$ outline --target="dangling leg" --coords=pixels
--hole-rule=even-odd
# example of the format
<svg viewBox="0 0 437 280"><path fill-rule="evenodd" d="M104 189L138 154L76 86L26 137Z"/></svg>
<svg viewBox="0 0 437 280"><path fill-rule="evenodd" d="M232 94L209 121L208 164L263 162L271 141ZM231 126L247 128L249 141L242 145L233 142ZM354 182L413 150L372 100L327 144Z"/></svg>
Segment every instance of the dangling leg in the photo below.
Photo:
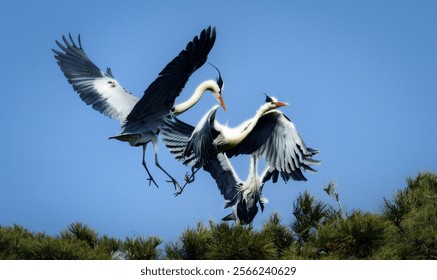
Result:
<svg viewBox="0 0 437 280"><path fill-rule="evenodd" d="M147 172L149 177L149 178L146 179L149 181L149 186L150 186L152 182L153 182L155 186L159 188L159 187L153 178L151 174L148 169L147 164L146 166L145 155L146 151L147 143L143 145L143 151L142 164Z"/></svg>
<svg viewBox="0 0 437 280"><path fill-rule="evenodd" d="M197 173L197 172L200 168L195 169L196 167L195 165L191 167L191 172L190 176L188 172L186 173L184 178L185 182L186 182L184 186L188 184L190 184L195 181L195 173Z"/></svg>
<svg viewBox="0 0 437 280"><path fill-rule="evenodd" d="M185 184L183 186L180 191L180 193L176 193L175 196L176 196L182 192L187 185L195 181L195 174L202 168L200 167L196 169L195 170L196 166L193 166L191 169L191 174L192 175L188 176L188 172L185 176L184 181L185 179Z"/></svg>
<svg viewBox="0 0 437 280"><path fill-rule="evenodd" d="M155 159L155 165L165 173L170 179L168 182L172 182L176 190L178 191L174 194L176 195L180 194L182 191L182 189L178 182L161 166L158 160L158 140L156 136L155 135L152 139L152 143L154 147Z"/></svg>

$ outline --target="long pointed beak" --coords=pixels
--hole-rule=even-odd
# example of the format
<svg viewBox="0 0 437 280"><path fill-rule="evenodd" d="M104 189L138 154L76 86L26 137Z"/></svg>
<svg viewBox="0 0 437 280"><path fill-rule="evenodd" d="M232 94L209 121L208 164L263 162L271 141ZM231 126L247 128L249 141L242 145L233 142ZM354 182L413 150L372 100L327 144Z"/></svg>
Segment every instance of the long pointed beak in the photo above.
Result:
<svg viewBox="0 0 437 280"><path fill-rule="evenodd" d="M222 97L223 96L219 96L218 99L220 103L221 106L226 113L226 106Z"/></svg>
<svg viewBox="0 0 437 280"><path fill-rule="evenodd" d="M274 104L278 107L287 106L290 104L283 102L281 102L277 101L279 102L274 102Z"/></svg>

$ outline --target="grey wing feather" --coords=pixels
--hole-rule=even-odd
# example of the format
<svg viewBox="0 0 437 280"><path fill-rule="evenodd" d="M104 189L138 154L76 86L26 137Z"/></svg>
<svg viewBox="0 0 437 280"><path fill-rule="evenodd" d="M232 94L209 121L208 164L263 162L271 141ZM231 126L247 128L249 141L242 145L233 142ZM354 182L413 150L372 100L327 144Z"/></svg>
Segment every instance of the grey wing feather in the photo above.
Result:
<svg viewBox="0 0 437 280"><path fill-rule="evenodd" d="M216 151L215 147L213 142L218 133L214 128L215 117L217 110L219 106L216 105L204 115L195 128L188 142L184 153L186 158L193 154L199 162L203 165L211 159L215 157Z"/></svg>
<svg viewBox="0 0 437 280"><path fill-rule="evenodd" d="M183 162L186 165L192 164L196 159L195 155L193 154L188 157L185 157L185 150L192 134L195 128L192 126L180 120L172 115L170 115L164 118L164 122L160 130L160 134L161 138L166 146L176 159Z"/></svg>
<svg viewBox="0 0 437 280"><path fill-rule="evenodd" d="M84 51L80 39L78 35L78 45L69 34L69 39L63 36L63 44L57 41L55 42L62 51L51 49L55 54L57 62L68 81L86 104L91 105L94 109L111 118L118 119L121 123L126 117L138 101L138 98L125 90L114 78L109 67L105 73L92 62Z"/></svg>
<svg viewBox="0 0 437 280"><path fill-rule="evenodd" d="M161 138L166 146L177 160L181 161L185 164L198 164L203 167L205 171L209 172L216 182L219 189L224 198L227 202L226 207L232 206L235 202L241 200L236 196L240 193L238 187L241 182L231 165L226 155L220 153L212 155L209 150L206 157L201 146L208 146L203 149L210 149L213 137L211 131L210 122L214 121L215 113L219 106L215 106L203 116L196 127L190 125L173 116L169 116L165 119L160 131ZM203 161L199 158L207 158L208 160Z"/></svg>
<svg viewBox="0 0 437 280"><path fill-rule="evenodd" d="M215 28L208 27L201 32L200 37L196 36L193 40L188 43L185 49L180 52L172 61L168 63L158 76L148 87L145 91L143 96L138 102L127 117L126 121L122 128L123 132L130 133L138 132L143 127L150 123L161 119L168 114L174 105L176 99L179 95L187 82L192 73L193 73L205 63L208 55L214 44L216 37Z"/></svg>
<svg viewBox="0 0 437 280"><path fill-rule="evenodd" d="M307 148L303 140L292 122L283 114L276 110L263 115L250 133L240 144L225 152L229 157L241 154L249 154L256 153L264 157L269 167L268 171L263 178L263 182L273 179L275 183L280 175L285 182L291 179L299 181L305 181L306 179L301 170L310 171L316 171L309 165L321 163L319 161L312 159L312 156L318 153L318 150Z"/></svg>
<svg viewBox="0 0 437 280"><path fill-rule="evenodd" d="M210 174L216 182L219 189L224 198L227 202L226 207L232 206L232 201L237 201L240 199L236 198L240 194L239 185L241 184L241 180L238 177L228 159L226 155L219 153L216 157L212 158L203 166L204 170L210 173Z"/></svg>
<svg viewBox="0 0 437 280"><path fill-rule="evenodd" d="M211 159L215 157L215 149L213 143L213 141L217 133L213 126L216 112L219 106L217 104L204 115L195 127L188 124L171 115L165 118L162 126L160 129L161 138L167 147L177 160L183 161L186 165L194 163L201 166Z"/></svg>
<svg viewBox="0 0 437 280"><path fill-rule="evenodd" d="M321 162L311 158L319 152L315 149L307 148L302 138L292 122L283 114L278 111L274 111L268 114L273 114L277 119L275 129L271 135L259 150L259 153L263 155L269 167L268 175L269 174L273 175L273 180L275 183L279 174L285 182L291 179L298 181L307 181L301 170L310 171L316 171L309 165L318 164Z"/></svg>
<svg viewBox="0 0 437 280"><path fill-rule="evenodd" d="M274 131L274 130L277 125L277 116L269 114L265 114L260 118L257 123L253 129L242 142L235 147L226 151L227 156L231 158L231 157L243 154L251 154L259 150L263 144L267 141Z"/></svg>

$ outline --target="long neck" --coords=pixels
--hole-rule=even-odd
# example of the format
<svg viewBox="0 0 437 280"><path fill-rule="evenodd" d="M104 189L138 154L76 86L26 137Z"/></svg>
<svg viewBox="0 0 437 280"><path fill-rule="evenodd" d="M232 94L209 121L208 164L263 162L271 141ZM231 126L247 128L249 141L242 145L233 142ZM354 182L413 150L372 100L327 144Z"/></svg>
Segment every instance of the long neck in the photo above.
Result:
<svg viewBox="0 0 437 280"><path fill-rule="evenodd" d="M173 109L173 114L178 115L186 111L196 104L201 98L204 93L209 89L213 89L216 82L212 80L207 80L209 81L202 82L195 90L192 96L187 100L186 101L179 104L175 105Z"/></svg>

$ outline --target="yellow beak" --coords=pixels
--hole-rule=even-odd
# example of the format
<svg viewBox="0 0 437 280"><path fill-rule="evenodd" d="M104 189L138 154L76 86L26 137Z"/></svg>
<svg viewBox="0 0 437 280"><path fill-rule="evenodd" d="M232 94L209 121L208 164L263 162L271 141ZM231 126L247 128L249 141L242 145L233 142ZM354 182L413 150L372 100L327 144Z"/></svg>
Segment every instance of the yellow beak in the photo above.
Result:
<svg viewBox="0 0 437 280"><path fill-rule="evenodd" d="M274 104L278 107L287 106L290 104L283 102L281 102L277 101L279 102L274 102Z"/></svg>
<svg viewBox="0 0 437 280"><path fill-rule="evenodd" d="M221 106L226 113L226 106L222 97L223 96L219 96L218 98Z"/></svg>

